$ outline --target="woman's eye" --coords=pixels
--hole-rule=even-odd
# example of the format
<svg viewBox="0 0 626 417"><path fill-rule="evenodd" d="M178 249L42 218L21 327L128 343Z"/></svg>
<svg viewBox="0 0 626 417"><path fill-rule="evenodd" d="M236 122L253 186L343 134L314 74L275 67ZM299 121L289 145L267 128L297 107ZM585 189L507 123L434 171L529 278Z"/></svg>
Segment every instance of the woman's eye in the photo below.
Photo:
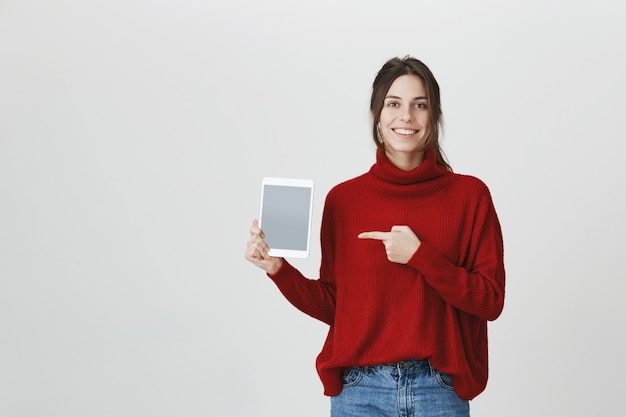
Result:
<svg viewBox="0 0 626 417"><path fill-rule="evenodd" d="M394 102L390 102L386 105L389 107L398 107L398 103Z"/></svg>
<svg viewBox="0 0 626 417"><path fill-rule="evenodd" d="M426 108L426 104L422 103L417 103L413 106L416 108L420 109L424 109Z"/></svg>

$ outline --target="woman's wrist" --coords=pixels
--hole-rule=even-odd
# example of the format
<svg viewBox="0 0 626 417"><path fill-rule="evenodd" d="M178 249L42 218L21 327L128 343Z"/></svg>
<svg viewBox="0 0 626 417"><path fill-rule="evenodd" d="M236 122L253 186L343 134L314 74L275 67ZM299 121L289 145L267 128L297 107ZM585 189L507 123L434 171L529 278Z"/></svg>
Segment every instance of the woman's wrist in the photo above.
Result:
<svg viewBox="0 0 626 417"><path fill-rule="evenodd" d="M271 261L269 268L265 271L270 275L275 275L281 268L283 264L283 258L279 257L278 257L270 259L272 260Z"/></svg>

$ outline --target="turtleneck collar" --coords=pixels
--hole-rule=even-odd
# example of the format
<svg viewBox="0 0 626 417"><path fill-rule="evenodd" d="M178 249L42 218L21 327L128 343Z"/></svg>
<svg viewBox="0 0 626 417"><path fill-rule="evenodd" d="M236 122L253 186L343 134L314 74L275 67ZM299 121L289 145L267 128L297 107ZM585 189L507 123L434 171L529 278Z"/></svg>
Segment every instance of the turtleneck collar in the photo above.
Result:
<svg viewBox="0 0 626 417"><path fill-rule="evenodd" d="M371 174L377 178L386 182L402 185L406 185L420 183L441 176L447 171L438 165L436 159L436 152L432 149L428 149L425 154L423 162L417 167L409 171L404 171L393 164L382 149L378 149L376 155L376 162L370 169Z"/></svg>

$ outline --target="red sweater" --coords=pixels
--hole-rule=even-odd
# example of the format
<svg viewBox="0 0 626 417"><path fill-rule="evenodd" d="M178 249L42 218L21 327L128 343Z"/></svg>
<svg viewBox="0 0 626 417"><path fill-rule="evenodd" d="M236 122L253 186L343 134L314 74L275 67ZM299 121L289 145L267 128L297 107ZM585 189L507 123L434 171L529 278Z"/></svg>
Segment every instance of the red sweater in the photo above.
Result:
<svg viewBox="0 0 626 417"><path fill-rule="evenodd" d="M319 279L307 279L287 261L271 278L290 302L301 311L330 325L328 336L317 361L317 369L326 395L333 396L342 391L342 372L349 367L390 363L410 359L428 359L436 369L451 374L456 392L462 399L472 399L484 390L488 376L487 321L497 319L503 308L505 277L501 229L488 188L478 178L452 173L437 165L434 152L428 151L422 164L411 171L403 171L393 165L382 151L378 151L377 160L369 172L334 187L327 195L321 226L321 263ZM407 265L389 262L381 241L357 238L359 233L367 231L388 231L395 225L408 225L421 240L421 244Z"/></svg>

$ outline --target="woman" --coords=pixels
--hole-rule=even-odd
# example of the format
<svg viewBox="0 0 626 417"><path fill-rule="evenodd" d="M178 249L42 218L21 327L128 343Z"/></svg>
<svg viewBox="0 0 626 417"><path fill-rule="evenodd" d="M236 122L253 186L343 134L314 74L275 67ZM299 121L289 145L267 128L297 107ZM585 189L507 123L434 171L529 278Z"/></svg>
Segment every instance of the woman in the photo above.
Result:
<svg viewBox="0 0 626 417"><path fill-rule="evenodd" d="M469 401L484 390L487 380L487 321L496 319L503 309L505 278L501 229L488 188L478 178L453 173L440 148L439 133L442 120L439 86L428 67L414 57L390 59L381 69L374 80L370 108L373 121L373 137L377 147L376 162L367 173L335 186L327 195L321 226L321 263L319 280L307 279L284 259L271 257L255 219L244 257L264 270L293 305L304 312L331 325L326 341L317 359L317 369L326 395L331 396L332 417L357 416L469 416Z"/></svg>

